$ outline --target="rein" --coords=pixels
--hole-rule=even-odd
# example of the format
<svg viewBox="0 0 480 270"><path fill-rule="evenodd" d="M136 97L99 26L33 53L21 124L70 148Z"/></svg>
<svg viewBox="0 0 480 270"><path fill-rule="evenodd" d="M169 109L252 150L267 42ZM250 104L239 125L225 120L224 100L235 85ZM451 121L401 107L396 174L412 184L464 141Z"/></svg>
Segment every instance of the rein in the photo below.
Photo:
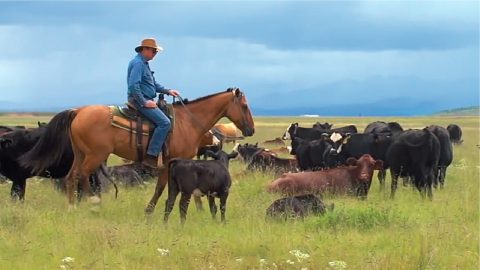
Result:
<svg viewBox="0 0 480 270"><path fill-rule="evenodd" d="M188 108L185 104L182 97L179 95L176 97L178 98L180 103L185 109L195 124L197 124L200 128L210 130L213 134L214 135L218 137L219 135L224 136L218 130L212 129L207 129L198 119ZM246 125L246 122L245 115L242 111L242 120L244 125ZM237 100L234 95L234 101L236 104ZM173 97L174 102L175 101L175 97Z"/></svg>
<svg viewBox="0 0 480 270"><path fill-rule="evenodd" d="M185 109L194 122L195 123L200 127L200 128L205 129L205 127L198 119L188 108L185 104L182 97L180 95L176 96L178 97L180 103ZM175 100L175 97L174 98Z"/></svg>

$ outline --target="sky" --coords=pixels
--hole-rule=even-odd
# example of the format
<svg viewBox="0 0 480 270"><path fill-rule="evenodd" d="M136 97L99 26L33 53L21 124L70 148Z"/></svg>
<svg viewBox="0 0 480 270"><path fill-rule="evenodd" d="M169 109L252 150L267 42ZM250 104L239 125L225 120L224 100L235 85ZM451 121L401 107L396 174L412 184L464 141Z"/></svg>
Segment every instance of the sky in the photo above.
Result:
<svg viewBox="0 0 480 270"><path fill-rule="evenodd" d="M479 104L479 25L480 3L476 1L286 1L279 2L262 1L96 2L0 2L0 110L52 110L91 104L120 104L126 101L126 72L128 63L135 55L134 49L144 37L154 37L165 48L150 64L158 82L169 88L179 89L184 98L192 99L233 87L239 87L245 92L253 110L261 114L281 114L284 108L295 108L294 113L314 113L317 108L326 108L334 114L341 114L351 108L355 108L350 114L362 113L364 107L378 107L378 111L369 114L416 114Z"/></svg>

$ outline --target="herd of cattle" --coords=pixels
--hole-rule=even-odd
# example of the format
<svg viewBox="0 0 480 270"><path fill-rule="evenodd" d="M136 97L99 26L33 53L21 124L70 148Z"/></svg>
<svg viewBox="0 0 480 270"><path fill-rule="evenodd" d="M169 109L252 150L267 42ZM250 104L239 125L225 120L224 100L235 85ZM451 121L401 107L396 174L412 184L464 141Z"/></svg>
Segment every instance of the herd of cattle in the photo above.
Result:
<svg viewBox="0 0 480 270"><path fill-rule="evenodd" d="M190 197L194 196L198 208L202 206L199 196L207 196L212 216L215 217L217 209L213 198L220 198L221 219L225 220L226 201L231 183L231 179L228 167L229 160L237 156L246 163L246 170L274 171L279 177L268 185L267 191L281 193L288 196L274 202L267 210L267 216L292 215L302 217L309 213L324 213L327 207L315 195L327 192L335 194L351 194L365 199L370 187L374 170L378 170L380 187L384 189L386 170L390 169L392 178L391 197L394 197L399 176L404 179L404 184L411 182L423 195L432 198L432 186L444 186L447 168L453 160L452 144L462 144L462 131L458 125L452 124L446 128L434 125L421 129L404 130L399 123L376 121L368 125L361 134L354 125L337 128L328 123L317 123L310 127L301 127L296 123L291 124L281 138L266 141L261 144L276 147L272 149L261 148L256 144L236 144L232 153L228 154L222 151L223 143L241 138L236 136L236 128L228 124L217 124L210 132L206 133L198 148L197 160L174 159L169 165L168 199L166 205L164 221L167 221L178 193L182 193L180 201L181 219L184 223ZM25 196L26 179L34 176L30 171L20 165L21 156L30 150L44 133L46 124L38 123L38 128L12 127L0 126L0 174L12 181L11 196L15 199L23 200ZM95 190L100 191L108 186L108 181L113 179L126 185L141 184L145 178L158 176L158 172L145 167L136 162L107 168L105 164L89 179ZM70 149L65 152L60 164L56 164L38 175L62 180L68 172L73 160L73 153ZM280 153L291 153L292 158L279 158ZM215 160L199 160L202 155L204 159L211 157ZM60 190L64 182L57 181ZM286 145L285 140L291 140L290 146Z"/></svg>

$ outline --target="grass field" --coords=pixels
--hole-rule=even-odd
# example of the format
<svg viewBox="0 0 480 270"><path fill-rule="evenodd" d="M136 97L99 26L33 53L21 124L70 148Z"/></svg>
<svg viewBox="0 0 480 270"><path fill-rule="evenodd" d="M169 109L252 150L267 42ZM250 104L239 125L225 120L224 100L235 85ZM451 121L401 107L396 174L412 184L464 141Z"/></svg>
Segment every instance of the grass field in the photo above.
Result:
<svg viewBox="0 0 480 270"><path fill-rule="evenodd" d="M435 190L433 201L422 201L419 194L410 187L399 187L395 200L389 200L390 177L387 177L387 189L381 193L376 176L366 201L345 197L325 197L327 203L335 203L335 210L320 217L310 217L303 221L273 222L265 220L265 209L279 196L266 193L265 187L275 176L261 173L242 173L245 166L237 160L231 162L230 170L234 181L227 204L227 223L224 227L219 221L212 221L208 212L197 212L192 202L189 209L186 226L179 227L178 198L167 228L162 221L166 191L162 196L152 217L146 218L143 211L154 190L153 181L143 187L128 189L120 187L119 199L115 199L112 192L103 195L102 205L95 208L84 202L73 212L68 213L65 196L54 191L49 180L30 179L27 183L26 203L12 203L9 198L10 184L0 184L0 269L305 269L478 269L479 265L479 139L479 117L360 118L321 118L336 125L356 124L360 131L369 123L376 120L397 121L405 128L422 128L432 123L446 127L450 123L457 123L462 127L465 141L463 145L454 147L454 161L447 172L446 187L442 190ZM314 118L259 117L255 119L257 133L245 142L259 142L280 136L290 122L299 122L301 126L308 126L320 119ZM24 124L32 126L38 121L47 121L49 117L17 116L2 115L0 124ZM112 158L110 163L117 163L118 159Z"/></svg>

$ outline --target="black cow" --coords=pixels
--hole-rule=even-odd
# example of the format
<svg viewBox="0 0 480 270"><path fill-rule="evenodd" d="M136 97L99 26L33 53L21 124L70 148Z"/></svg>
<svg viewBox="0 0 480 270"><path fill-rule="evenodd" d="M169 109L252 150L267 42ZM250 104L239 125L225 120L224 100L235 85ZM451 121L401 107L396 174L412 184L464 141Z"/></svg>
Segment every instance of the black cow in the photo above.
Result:
<svg viewBox="0 0 480 270"><path fill-rule="evenodd" d="M333 126L334 125L327 122L323 123L323 124L319 122L315 122L317 123L313 124L313 128L321 129L326 130L328 130L332 128Z"/></svg>
<svg viewBox="0 0 480 270"><path fill-rule="evenodd" d="M383 165L383 169L379 170L378 175L381 190L383 190L385 186L385 182L386 170L389 166L386 160L386 153L393 140L393 136L382 134L352 134L344 137L336 142L334 146L334 150L330 151L329 163L339 165L346 164L347 159L351 157L358 159L365 154L368 154L376 160L380 160L384 161Z"/></svg>
<svg viewBox="0 0 480 270"><path fill-rule="evenodd" d="M242 145L242 144L237 143L232 150L238 152L240 157L245 163L250 164L254 155L263 151L266 151L265 148L259 147L258 144L259 143L253 144L246 143ZM272 155L277 155L274 153L272 153Z"/></svg>
<svg viewBox="0 0 480 270"><path fill-rule="evenodd" d="M207 158L207 154L206 156L207 151L210 151L215 153L221 150L222 150L222 144L218 144L220 145L208 145L200 147L197 152L197 159L200 159L202 156L205 161Z"/></svg>
<svg viewBox="0 0 480 270"><path fill-rule="evenodd" d="M25 196L26 179L34 176L38 176L56 178L62 178L66 176L69 171L73 161L73 153L70 147L62 156L61 163L50 167L46 170L35 174L29 169L22 167L18 161L21 156L33 148L33 147L44 133L46 129L43 125L42 127L30 129L16 129L10 132L3 134L0 138L0 173L12 181L11 195L12 199L24 200Z"/></svg>
<svg viewBox="0 0 480 270"><path fill-rule="evenodd" d="M333 142L326 135L320 139L314 140L305 140L297 137L293 139L291 144L292 148L290 153L296 156L298 166L300 170L316 170L328 168L334 165L331 161L332 159L331 157L332 153L330 153L336 149L332 148Z"/></svg>
<svg viewBox="0 0 480 270"><path fill-rule="evenodd" d="M325 214L327 209L326 205L322 201L321 199L316 196L312 194L308 194L304 195L300 195L291 197L282 198L275 201L267 208L266 212L266 216L269 218L282 219L286 220L291 217L305 219L303 218L310 214L319 215ZM333 210L334 206L333 204L327 208L330 210Z"/></svg>
<svg viewBox="0 0 480 270"><path fill-rule="evenodd" d="M291 140L296 137L300 137L299 138L311 140L323 138L324 134L329 134L323 130L318 129L314 128L309 128L299 127L298 123L292 123L287 129L283 135L282 136L283 141L288 139Z"/></svg>
<svg viewBox="0 0 480 270"><path fill-rule="evenodd" d="M449 132L450 140L455 144L460 144L464 141L460 138L462 138L462 131L460 127L458 125L454 124L449 124L447 128L448 132Z"/></svg>
<svg viewBox="0 0 480 270"><path fill-rule="evenodd" d="M131 187L144 184L144 181L151 178L159 176L159 171L148 166L146 166L142 163L138 162L133 162L135 163L131 163L114 166L108 167L109 174L110 174L112 179L117 183L123 184L127 187Z"/></svg>
<svg viewBox="0 0 480 270"><path fill-rule="evenodd" d="M323 124L319 124L318 121L316 125L315 123L312 127L330 135L335 132L337 133L346 134L353 134L358 132L358 131L355 125L350 125L337 128L331 128L332 124L331 126L330 124L330 128L325 128L328 127L328 123Z"/></svg>
<svg viewBox="0 0 480 270"><path fill-rule="evenodd" d="M391 197L394 197L397 186L397 181L399 176L411 176L416 187L420 192L423 198L427 194L430 199L433 199L432 188L433 183L440 156L440 143L436 136L426 127L422 130L409 130L405 131L395 138L391 144L386 154L386 160L390 167L392 176Z"/></svg>
<svg viewBox="0 0 480 270"><path fill-rule="evenodd" d="M237 151L242 158L247 164L247 170L258 170L265 171L269 170L273 171L277 173L282 173L286 172L297 171L297 161L293 159L280 158L276 153L264 148L258 147L258 144L249 144L247 143L243 145L238 144L234 147L234 151Z"/></svg>
<svg viewBox="0 0 480 270"><path fill-rule="evenodd" d="M453 149L448 130L440 126L432 125L427 128L438 138L440 145L440 155L438 163L438 168L435 174L434 185L435 189L440 182L440 188L443 188L445 180L447 168L453 161Z"/></svg>
<svg viewBox="0 0 480 270"><path fill-rule="evenodd" d="M400 133L403 132L403 129L399 123L395 122L391 122L387 123L382 121L376 121L367 125L367 126L364 131L364 133L388 134L395 135Z"/></svg>
<svg viewBox="0 0 480 270"><path fill-rule="evenodd" d="M285 140L288 139L292 140L293 138L297 137L308 140L314 140L319 139L327 135L332 135L333 133L350 134L357 133L357 128L353 125L337 128L331 129L309 128L299 127L298 123L292 123L285 132L281 138Z"/></svg>
<svg viewBox="0 0 480 270"><path fill-rule="evenodd" d="M213 219L215 218L217 210L214 199L216 197L220 198L221 221L225 222L226 201L228 197L231 184L231 178L228 169L229 159L236 157L239 153L235 152L228 154L222 151L216 153L208 152L206 154L216 159L214 160L198 160L176 159L171 160L169 164L168 195L165 209L164 222L168 222L168 217L172 210L178 193L182 193L180 201L180 211L181 223L184 224L188 207L192 194L196 196L201 196L205 195L208 197L210 210Z"/></svg>

